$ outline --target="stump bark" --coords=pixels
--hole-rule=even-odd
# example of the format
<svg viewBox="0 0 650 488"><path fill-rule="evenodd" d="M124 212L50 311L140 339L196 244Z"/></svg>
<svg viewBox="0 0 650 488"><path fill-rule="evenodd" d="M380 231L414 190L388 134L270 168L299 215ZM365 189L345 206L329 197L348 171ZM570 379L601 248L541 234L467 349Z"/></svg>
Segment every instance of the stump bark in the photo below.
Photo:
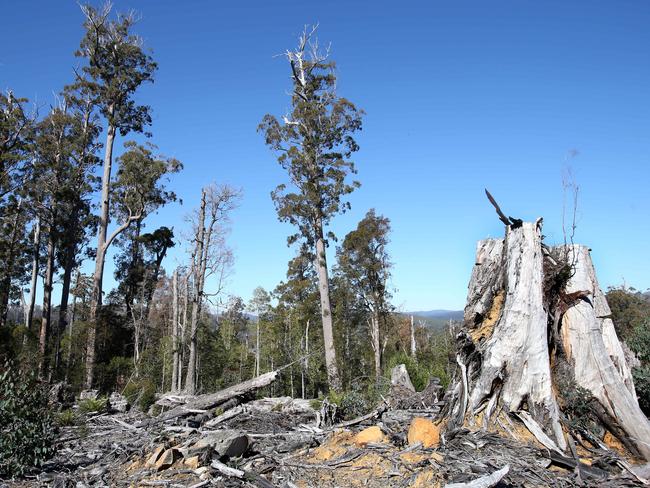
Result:
<svg viewBox="0 0 650 488"><path fill-rule="evenodd" d="M535 222L514 221L506 227L505 239L491 239L479 241L469 286L463 326L457 337L459 373L449 392L448 429L481 424L483 428L513 432L511 419L518 419L544 446L565 453L570 429L560 410L559 391L554 378L557 362L569 363L576 384L589 391L598 405L596 413L604 427L627 447L631 454L650 460L650 424L639 408L630 369L626 361L624 350L616 335L605 296L599 288L589 251L585 246L545 247L542 242L540 218Z"/></svg>

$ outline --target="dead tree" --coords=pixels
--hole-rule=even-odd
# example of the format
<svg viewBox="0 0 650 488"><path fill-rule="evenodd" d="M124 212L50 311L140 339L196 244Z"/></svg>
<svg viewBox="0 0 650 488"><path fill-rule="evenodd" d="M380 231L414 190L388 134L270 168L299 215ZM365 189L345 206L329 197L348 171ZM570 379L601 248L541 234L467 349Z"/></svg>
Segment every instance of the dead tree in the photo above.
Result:
<svg viewBox="0 0 650 488"><path fill-rule="evenodd" d="M236 206L240 197L240 192L226 185L219 186L211 185L203 189L198 215L195 224L195 232L194 236L195 246L192 257L192 270L193 292L191 298L191 319L189 331L189 343L190 347L185 384L185 390L190 394L195 394L197 387L197 363L198 359L197 338L199 320L204 300L209 295L214 296L220 293L225 273L229 268L233 257L225 244L225 234L229 220L229 214ZM217 290L209 294L204 293L206 277L216 273L218 280Z"/></svg>
<svg viewBox="0 0 650 488"><path fill-rule="evenodd" d="M451 399L447 412L449 430L468 424L513 432L508 426L515 417L547 448L563 453L576 434L561 411L565 393L559 385L562 364L568 365L573 377L568 379L591 395L587 400L603 429L619 439L632 455L650 459L650 424L639 408L630 371L614 329L606 299L598 285L588 248L572 244L549 249L542 243L541 220L526 222L506 216L488 194L506 228L505 239L489 239L478 242L475 263L470 280L463 327L457 336L459 376L451 387Z"/></svg>

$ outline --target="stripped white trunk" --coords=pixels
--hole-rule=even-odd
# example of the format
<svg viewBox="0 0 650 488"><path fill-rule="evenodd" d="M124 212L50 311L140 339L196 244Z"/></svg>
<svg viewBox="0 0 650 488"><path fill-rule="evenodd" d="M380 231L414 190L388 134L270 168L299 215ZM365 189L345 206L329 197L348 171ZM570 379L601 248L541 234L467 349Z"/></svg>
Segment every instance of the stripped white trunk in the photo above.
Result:
<svg viewBox="0 0 650 488"><path fill-rule="evenodd" d="M613 324L610 318L611 312L597 281L589 250L586 246L574 245L569 248L569 254L575 264L574 273L567 286L567 293L588 292L588 296L575 302L565 313L562 319L562 336L564 348L567 358L574 368L575 381L582 387L590 391L606 410L618 423L645 458L650 461L650 423L639 407L630 371L625 359L623 350L615 332Z"/></svg>
<svg viewBox="0 0 650 488"><path fill-rule="evenodd" d="M414 318L412 314L410 317L410 354L412 358L416 358L416 346L415 335Z"/></svg>
<svg viewBox="0 0 650 488"><path fill-rule="evenodd" d="M379 320L378 313L372 310L369 320L371 340L371 344L373 351L374 355L375 373L376 378L379 378L381 375L381 350L380 339Z"/></svg>
<svg viewBox="0 0 650 488"><path fill-rule="evenodd" d="M479 344L482 356L479 378L469 386L468 406L473 413L487 404L486 423L498 402L507 412L516 412L526 407L532 416L562 450L566 444L559 421L559 409L553 392L547 336L547 314L543 302L543 256L541 248L541 236L539 223L524 222L521 226L514 228L508 226L502 258L499 254L500 241L490 240L479 246L476 265L472 278L480 281L470 283L470 294L466 316L472 324L479 324L488 312L496 294L502 286L499 269L503 268L503 282L505 297L500 315L489 338Z"/></svg>
<svg viewBox="0 0 650 488"><path fill-rule="evenodd" d="M334 341L331 309L330 304L328 275L325 244L323 236L322 223L319 223L317 232L315 265L317 271L321 310L322 325L323 331L325 359L329 386L331 390L338 391L342 388L338 371Z"/></svg>
<svg viewBox="0 0 650 488"><path fill-rule="evenodd" d="M172 370L171 391L175 392L179 390L178 378L179 376L178 366L179 362L179 328L178 293L178 270L175 270L172 276L172 291L173 295L172 302L172 351L173 357L172 364Z"/></svg>

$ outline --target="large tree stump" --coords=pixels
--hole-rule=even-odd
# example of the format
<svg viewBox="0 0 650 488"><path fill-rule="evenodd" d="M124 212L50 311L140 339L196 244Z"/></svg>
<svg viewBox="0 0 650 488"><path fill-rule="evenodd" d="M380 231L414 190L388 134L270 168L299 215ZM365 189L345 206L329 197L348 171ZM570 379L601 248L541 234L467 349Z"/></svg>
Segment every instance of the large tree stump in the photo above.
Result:
<svg viewBox="0 0 650 488"><path fill-rule="evenodd" d="M650 459L650 424L639 408L630 369L614 329L606 299L598 285L588 249L583 246L569 246L550 250L542 244L541 219L534 223L513 220L506 228L506 239L489 239L478 242L475 265L470 280L463 327L457 337L459 374L450 391L448 413L448 429L481 423L483 427L514 433L508 426L515 417L547 448L561 452L566 450L569 429L560 413L554 367L561 361L568 363L578 385L588 390L599 405L597 415L604 427L623 442L631 453ZM553 270L563 269L568 280L558 280Z"/></svg>

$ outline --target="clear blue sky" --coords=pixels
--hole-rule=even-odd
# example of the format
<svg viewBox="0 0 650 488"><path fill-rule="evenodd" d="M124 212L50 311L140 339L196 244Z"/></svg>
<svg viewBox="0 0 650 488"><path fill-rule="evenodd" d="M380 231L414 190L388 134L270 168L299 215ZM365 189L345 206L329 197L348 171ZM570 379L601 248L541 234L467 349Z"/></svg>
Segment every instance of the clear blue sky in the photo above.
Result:
<svg viewBox="0 0 650 488"><path fill-rule="evenodd" d="M231 240L237 259L228 291L248 299L256 285L271 289L284 277L288 260L293 254L284 241L292 229L278 222L269 192L286 178L255 128L265 113L281 115L288 110L289 71L284 59L274 56L293 46L304 23L320 22L319 37L322 43L331 41L333 58L338 64L339 92L367 111L355 158L362 187L351 196L352 212L335 219L333 230L342 238L372 206L392 220L393 286L397 289L395 303L405 309L462 308L477 239L502 235L503 229L482 191L487 186L507 213L526 219L544 216L547 241L561 242L562 169L572 148L580 153L569 160L580 188L577 240L591 246L602 286L625 283L643 289L650 287L650 201L650 3L643 1L499 1L447 2L275 1L243 2L119 0L116 10L137 9L143 17L137 28L160 65L155 84L143 88L139 101L154 106L153 140L164 154L182 159L186 168L171 184L184 202L163 209L147 226L173 225L177 232L184 228L183 217L197 203L201 186L213 180L242 187L246 197L234 216ZM2 1L0 85L47 107L54 93L71 80L72 69L79 61L72 56L82 34L82 16L75 1ZM184 257L178 247L166 262L168 269ZM111 267L105 276L112 282Z"/></svg>

